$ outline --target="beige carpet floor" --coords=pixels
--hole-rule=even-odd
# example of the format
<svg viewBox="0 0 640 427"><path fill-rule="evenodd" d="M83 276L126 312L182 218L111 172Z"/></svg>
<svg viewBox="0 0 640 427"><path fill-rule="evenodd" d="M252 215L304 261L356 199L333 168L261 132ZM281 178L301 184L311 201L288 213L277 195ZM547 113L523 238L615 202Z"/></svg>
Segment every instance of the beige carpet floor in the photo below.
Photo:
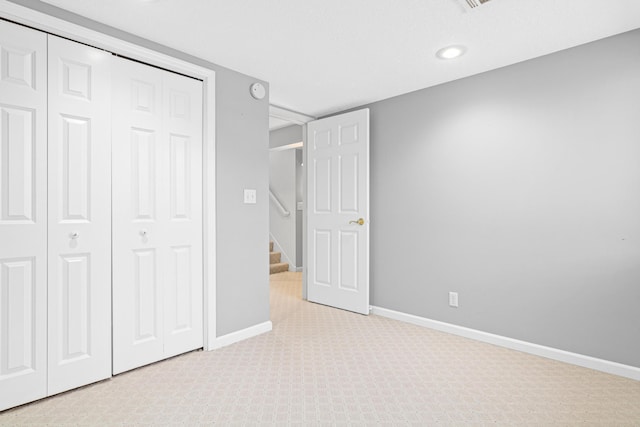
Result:
<svg viewBox="0 0 640 427"><path fill-rule="evenodd" d="M305 302L300 299L300 273L281 273L271 276L271 316L274 328L272 332L213 352L193 352L121 375L109 380L4 412L0 416L0 425L70 426L75 425L113 426L156 425L243 425L416 425L501 425L560 426L575 425L640 426L640 382L517 352L376 316L363 316Z"/></svg>

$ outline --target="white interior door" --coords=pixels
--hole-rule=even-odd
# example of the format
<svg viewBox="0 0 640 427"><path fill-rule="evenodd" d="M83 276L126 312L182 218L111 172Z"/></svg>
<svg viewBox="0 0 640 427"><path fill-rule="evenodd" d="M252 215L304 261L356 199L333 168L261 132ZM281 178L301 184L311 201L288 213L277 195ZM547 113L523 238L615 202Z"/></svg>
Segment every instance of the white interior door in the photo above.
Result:
<svg viewBox="0 0 640 427"><path fill-rule="evenodd" d="M201 347L203 343L202 222L202 82L123 59L117 58L114 72L113 139L114 172L113 177L113 287L114 349L113 374L118 373Z"/></svg>
<svg viewBox="0 0 640 427"><path fill-rule="evenodd" d="M46 132L47 72L46 35L11 23L0 21L0 406L1 410L46 396L47 370L47 307L47 136Z"/></svg>
<svg viewBox="0 0 640 427"><path fill-rule="evenodd" d="M48 335L48 393L53 394L110 377L111 368L111 183L111 86L110 67L111 55L103 51L53 36L49 36L49 77L48 210L49 214Z"/></svg>
<svg viewBox="0 0 640 427"><path fill-rule="evenodd" d="M306 267L308 300L314 302L364 314L369 314L369 109L364 109L307 123L307 263Z"/></svg>

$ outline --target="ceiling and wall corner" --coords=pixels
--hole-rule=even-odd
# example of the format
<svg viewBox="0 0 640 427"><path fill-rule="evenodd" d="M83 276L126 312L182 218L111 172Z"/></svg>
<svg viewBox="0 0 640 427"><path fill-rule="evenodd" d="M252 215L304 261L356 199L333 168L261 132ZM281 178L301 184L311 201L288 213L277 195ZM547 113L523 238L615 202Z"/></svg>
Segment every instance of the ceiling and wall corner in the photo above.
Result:
<svg viewBox="0 0 640 427"><path fill-rule="evenodd" d="M270 103L317 117L516 63L631 30L640 27L640 2L636 0L537 0L533 1L493 0L484 3L479 0L403 0L391 2L384 0L281 0L277 2L246 1L168 0L149 2L126 0L46 0L47 3L206 60L270 82ZM468 48L467 54L455 61L439 61L434 55L439 48L460 43ZM28 0L11 0L20 3L42 3Z"/></svg>

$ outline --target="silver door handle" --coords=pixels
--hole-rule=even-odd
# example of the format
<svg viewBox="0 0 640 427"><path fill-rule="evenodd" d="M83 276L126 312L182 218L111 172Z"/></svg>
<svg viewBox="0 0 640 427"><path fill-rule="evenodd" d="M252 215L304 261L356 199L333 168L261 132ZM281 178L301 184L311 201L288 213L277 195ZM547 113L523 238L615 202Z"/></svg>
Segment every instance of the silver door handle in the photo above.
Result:
<svg viewBox="0 0 640 427"><path fill-rule="evenodd" d="M143 230L140 230L139 234L143 237L146 237L148 233L146 229L141 229Z"/></svg>
<svg viewBox="0 0 640 427"><path fill-rule="evenodd" d="M75 232L70 233L69 237L74 240L79 238L80 236L79 232L77 231L73 231Z"/></svg>

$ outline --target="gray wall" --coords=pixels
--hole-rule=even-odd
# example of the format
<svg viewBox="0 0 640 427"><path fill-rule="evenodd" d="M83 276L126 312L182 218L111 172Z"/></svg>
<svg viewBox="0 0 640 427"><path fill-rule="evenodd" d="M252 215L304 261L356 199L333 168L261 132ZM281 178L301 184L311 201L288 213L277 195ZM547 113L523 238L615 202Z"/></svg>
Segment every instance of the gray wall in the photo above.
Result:
<svg viewBox="0 0 640 427"><path fill-rule="evenodd" d="M250 97L248 88L256 79L227 70L219 70L217 74L216 137L217 259L217 328L219 336L252 326L269 320L268 212L269 206L268 183L269 176L268 165L268 97L259 102ZM245 188L257 189L257 205L243 205L243 192Z"/></svg>
<svg viewBox="0 0 640 427"><path fill-rule="evenodd" d="M115 37L212 69L216 71L216 143L217 253L217 336L223 335L261 323L269 320L269 290L267 246L268 236L268 97L261 101L254 100L249 93L250 84L259 80L101 24L38 1L22 0L10 0L16 3ZM257 205L243 205L243 188L253 188L257 190Z"/></svg>
<svg viewBox="0 0 640 427"><path fill-rule="evenodd" d="M371 301L373 305L638 367L640 358L640 29L523 63L368 105L371 111ZM459 291L460 308L448 307L448 291Z"/></svg>
<svg viewBox="0 0 640 427"><path fill-rule="evenodd" d="M282 259L282 262L288 262L291 267L295 270L297 245L296 234L296 149L289 149L288 150L272 151L269 154L269 186L286 210L290 213L289 216L283 216L280 211L272 201L269 210L270 232L280 247L280 251L287 257Z"/></svg>
<svg viewBox="0 0 640 427"><path fill-rule="evenodd" d="M298 125L292 125L286 127L270 131L269 144L269 148L275 148L292 144L302 142L302 126Z"/></svg>

